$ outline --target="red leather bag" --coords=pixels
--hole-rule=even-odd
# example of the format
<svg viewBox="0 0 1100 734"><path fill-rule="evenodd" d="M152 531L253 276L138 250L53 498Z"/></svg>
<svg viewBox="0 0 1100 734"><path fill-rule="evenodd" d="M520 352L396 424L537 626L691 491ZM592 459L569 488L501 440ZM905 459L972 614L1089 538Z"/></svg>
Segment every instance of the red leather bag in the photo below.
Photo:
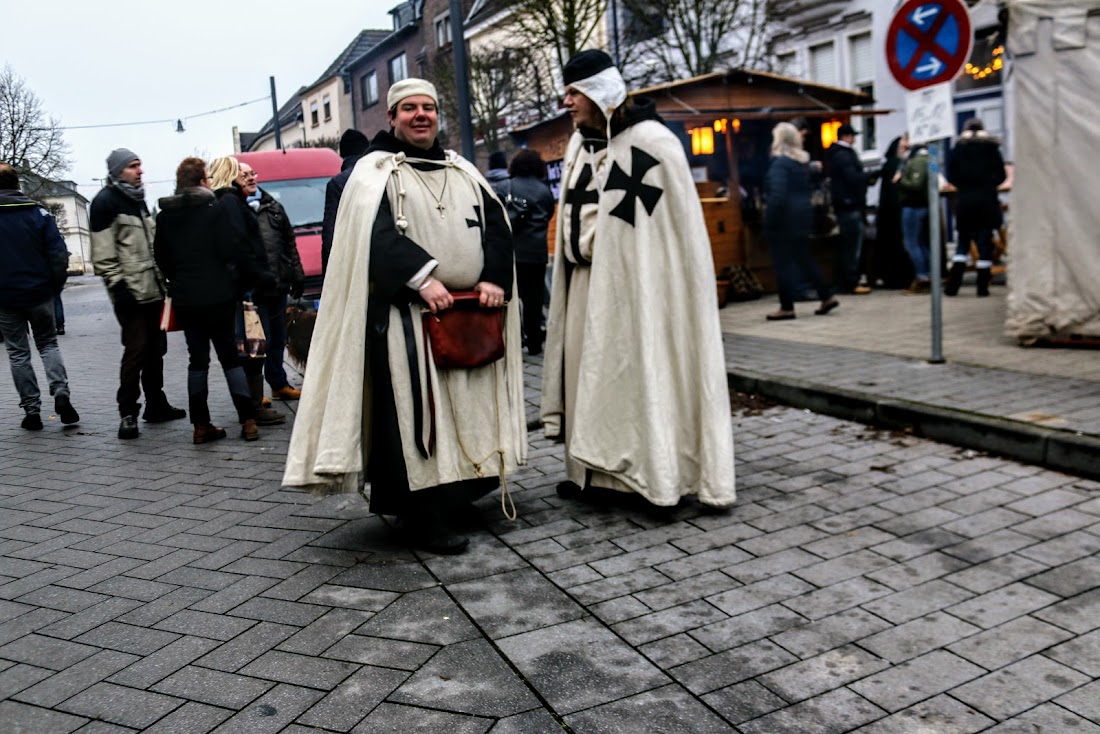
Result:
<svg viewBox="0 0 1100 734"><path fill-rule="evenodd" d="M426 343L430 345L434 363L440 368L477 368L493 363L505 355L504 334L504 312L502 307L482 307L479 302L481 293L472 290L451 292L454 302L452 307L434 314L426 311L423 315L423 327Z"/></svg>

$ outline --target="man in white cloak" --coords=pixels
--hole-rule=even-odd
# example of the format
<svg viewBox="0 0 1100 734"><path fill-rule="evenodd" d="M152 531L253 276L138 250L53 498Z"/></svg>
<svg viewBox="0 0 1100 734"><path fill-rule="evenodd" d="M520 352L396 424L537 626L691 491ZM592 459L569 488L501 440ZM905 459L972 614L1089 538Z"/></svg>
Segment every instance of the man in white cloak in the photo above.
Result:
<svg viewBox="0 0 1100 734"><path fill-rule="evenodd" d="M590 50L578 53L564 66L565 104L576 126L565 156L558 220L541 415L546 436L565 441L567 479L557 490L564 497L608 496L608 490L637 493L656 506L675 506L683 495L695 495L706 505L725 508L735 501L732 425L722 342L714 289L715 275L704 218L681 141L663 125L650 100L628 98L623 78L606 52Z"/></svg>
<svg viewBox="0 0 1100 734"><path fill-rule="evenodd" d="M469 541L455 527L464 506L492 490L527 457L518 307L507 301L513 282L512 240L507 215L487 182L469 162L438 144L437 90L427 80L407 79L391 86L388 97L391 130L378 133L367 155L358 162L341 199L323 294L283 481L284 485L320 492L357 491L369 479L371 512L397 516L413 546L437 553L462 553ZM422 327L422 312L436 313L453 306L452 290L478 290L481 307L505 307L505 357L480 368L436 368Z"/></svg>

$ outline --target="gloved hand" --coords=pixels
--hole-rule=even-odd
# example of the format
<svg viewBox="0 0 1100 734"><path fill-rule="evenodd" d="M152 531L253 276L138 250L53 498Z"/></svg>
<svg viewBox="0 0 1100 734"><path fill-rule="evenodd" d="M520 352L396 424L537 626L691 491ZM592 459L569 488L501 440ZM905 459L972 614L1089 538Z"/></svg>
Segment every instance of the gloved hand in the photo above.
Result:
<svg viewBox="0 0 1100 734"><path fill-rule="evenodd" d="M295 300L301 299L303 295L305 284L304 280L296 280L290 285L289 295Z"/></svg>
<svg viewBox="0 0 1100 734"><path fill-rule="evenodd" d="M110 293L113 303L118 306L123 307L131 306L136 304L136 300L125 283L120 281L110 288Z"/></svg>

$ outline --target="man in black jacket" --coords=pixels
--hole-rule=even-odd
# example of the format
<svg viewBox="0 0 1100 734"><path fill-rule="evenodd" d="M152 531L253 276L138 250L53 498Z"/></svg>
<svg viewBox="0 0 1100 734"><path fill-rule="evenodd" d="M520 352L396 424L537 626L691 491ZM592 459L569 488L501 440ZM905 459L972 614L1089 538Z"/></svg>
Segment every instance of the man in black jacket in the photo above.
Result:
<svg viewBox="0 0 1100 734"><path fill-rule="evenodd" d="M332 244L339 204L344 189L356 164L369 150L370 142L364 134L354 129L349 129L340 137L338 154L343 158L341 173L330 180L326 188L325 204L322 231L322 277L326 271Z"/></svg>
<svg viewBox="0 0 1100 734"><path fill-rule="evenodd" d="M25 414L21 424L25 430L42 430L40 389L30 358L28 326L33 333L36 346L45 369L51 394L55 399L55 409L64 425L79 422L79 416L71 404L67 375L57 340L53 300L66 280L68 253L53 217L43 208L20 192L18 174L10 164L0 162L0 263L0 333L8 352L11 371Z"/></svg>
<svg viewBox="0 0 1100 734"><path fill-rule="evenodd" d="M867 188L877 177L864 171L860 157L853 147L857 132L850 124L844 123L837 129L838 139L829 149L829 169L832 203L840 234L840 247L834 279L837 292L844 293L867 294L871 289L859 286L861 257L864 229L864 214Z"/></svg>

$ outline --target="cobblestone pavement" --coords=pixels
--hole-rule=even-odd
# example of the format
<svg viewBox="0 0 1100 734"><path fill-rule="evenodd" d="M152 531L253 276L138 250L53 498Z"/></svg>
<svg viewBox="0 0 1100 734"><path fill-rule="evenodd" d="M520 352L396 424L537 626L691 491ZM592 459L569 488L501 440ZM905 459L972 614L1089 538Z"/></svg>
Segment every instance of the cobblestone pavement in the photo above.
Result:
<svg viewBox="0 0 1100 734"><path fill-rule="evenodd" d="M21 431L11 380L0 382L0 632L0 729L5 733L231 732L304 734L313 731L539 734L546 732L697 734L1049 732L1100 732L1100 483L788 408L740 403L735 421L739 499L731 512L711 512L691 501L663 514L638 506L598 507L558 499L553 487L562 477L561 449L532 435L530 464L511 483L521 519L505 522L493 495L481 501L469 553L454 559L415 554L400 546L358 497L314 498L277 487L290 426L262 430L261 441L191 446L187 424L144 425L138 441L119 442L114 407L117 331L99 285L80 285L66 291L69 333L61 341L82 423L66 430L52 417L41 434ZM183 404L185 359L180 335L173 335L167 360L170 397ZM229 424L231 409L222 382L211 381L214 420ZM538 363L529 361L530 397L537 396Z"/></svg>

